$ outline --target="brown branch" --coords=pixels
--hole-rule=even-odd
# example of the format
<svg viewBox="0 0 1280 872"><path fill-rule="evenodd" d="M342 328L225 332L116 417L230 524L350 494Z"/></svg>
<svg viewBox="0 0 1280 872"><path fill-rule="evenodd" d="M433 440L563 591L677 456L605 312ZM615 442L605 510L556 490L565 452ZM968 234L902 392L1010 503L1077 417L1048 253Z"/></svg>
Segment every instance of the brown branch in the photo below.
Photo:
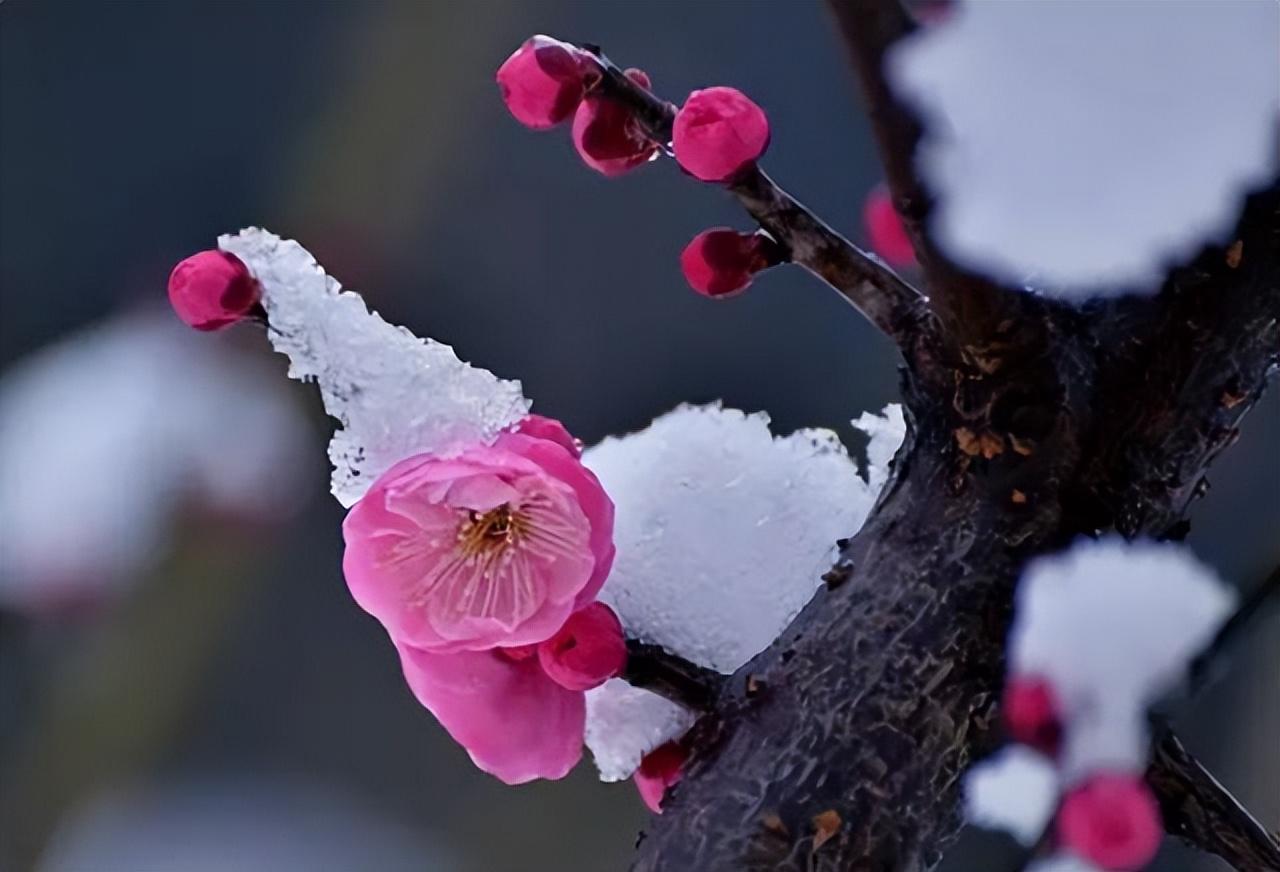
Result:
<svg viewBox="0 0 1280 872"><path fill-rule="evenodd" d="M925 276L925 284L934 309L946 328L946 335L955 348L979 344L991 336L997 326L1015 316L1016 296L1020 294L958 267L933 244L928 233L928 221L935 201L915 169L914 157L923 129L911 110L895 97L885 75L884 62L891 45L915 32L918 25L898 0L827 0L841 32L862 93L892 200L903 222Z"/></svg>
<svg viewBox="0 0 1280 872"><path fill-rule="evenodd" d="M1172 732L1165 731L1156 744L1147 778L1158 799L1167 832L1177 836L1195 848L1215 854L1240 872L1277 872L1280 868L1280 841L1254 818L1188 751Z"/></svg>
<svg viewBox="0 0 1280 872"><path fill-rule="evenodd" d="M726 679L721 673L697 665L668 651L660 646L627 639L628 661L622 677L634 686L651 691L695 711L704 711L708 709Z"/></svg>
<svg viewBox="0 0 1280 872"><path fill-rule="evenodd" d="M727 186L749 214L781 246L788 260L805 268L831 286L905 352L913 348L933 330L927 299L877 258L865 252L836 232L777 184L757 166L752 168ZM600 79L591 85L592 93L626 104L649 138L669 149L676 108L632 81L595 46L586 46L600 64Z"/></svg>

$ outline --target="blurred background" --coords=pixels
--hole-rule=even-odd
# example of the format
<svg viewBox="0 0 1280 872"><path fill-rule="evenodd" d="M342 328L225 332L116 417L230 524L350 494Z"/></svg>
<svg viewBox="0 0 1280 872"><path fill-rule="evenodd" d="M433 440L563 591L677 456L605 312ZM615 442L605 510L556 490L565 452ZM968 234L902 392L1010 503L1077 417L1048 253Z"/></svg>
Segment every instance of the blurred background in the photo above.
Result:
<svg viewBox="0 0 1280 872"><path fill-rule="evenodd" d="M775 132L767 166L791 191L857 240L863 196L880 180L867 129L826 10L816 1L361 0L357 2L93 2L4 0L0 8L0 544L0 869L111 872L214 870L609 870L623 868L646 816L632 786L599 784L589 760L564 781L508 788L476 770L403 686L394 652L376 624L350 601L340 571L342 509L327 493L327 422L314 389L284 379L285 365L250 326L211 336L182 331L163 302L167 273L179 259L250 223L302 241L324 266L393 322L454 345L462 358L521 381L540 412L558 417L587 442L636 428L683 400L768 410L778 430L828 425L860 453L849 419L896 399L896 359L888 344L833 294L795 269L772 272L740 299L704 301L684 286L676 255L705 226L748 226L728 197L688 181L666 161L609 181L582 166L564 131L535 135L509 118L492 83L495 68L530 33L600 43L619 63L646 68L658 92L677 101L696 86L733 83L766 107ZM1280 827L1280 634L1274 625L1254 630L1235 669L1179 718L1187 743L1269 827ZM1190 543L1198 555L1245 589L1280 559L1280 393L1273 389L1214 472L1212 493L1195 507ZM946 865L954 871L998 864L1007 843L968 833ZM1155 868L1174 872L1222 867L1171 847Z"/></svg>

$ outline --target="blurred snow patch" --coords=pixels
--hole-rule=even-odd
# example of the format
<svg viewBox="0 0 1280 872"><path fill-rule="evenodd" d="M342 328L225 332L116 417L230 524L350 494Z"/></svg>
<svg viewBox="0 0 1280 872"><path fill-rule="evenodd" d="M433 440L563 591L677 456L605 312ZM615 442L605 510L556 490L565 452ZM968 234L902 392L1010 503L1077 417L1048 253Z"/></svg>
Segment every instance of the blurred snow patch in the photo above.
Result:
<svg viewBox="0 0 1280 872"><path fill-rule="evenodd" d="M349 798L321 785L260 776L221 776L216 778L172 780L129 790L107 791L74 813L57 832L37 868L38 872L237 872L348 872L365 869L381 872L439 872L459 868L445 853L422 834L387 820Z"/></svg>
<svg viewBox="0 0 1280 872"><path fill-rule="evenodd" d="M1145 767L1149 749L1146 709L1183 675L1190 659L1208 642L1232 608L1235 594L1182 546L1128 542L1115 538L1100 541L1083 541L1062 554L1035 560L1024 574L1017 589L1015 616L1008 647L1011 673L1047 678L1057 695L1066 727L1061 763L1065 780L1070 781L1096 770L1139 771Z"/></svg>
<svg viewBox="0 0 1280 872"><path fill-rule="evenodd" d="M1046 1L1034 3L965 2L946 19L903 41L888 57L888 74L898 93L921 111L927 129L918 153L918 168L938 197L931 233L944 250L961 264L1020 287L1029 282L1048 293L1073 299L1127 290L1155 290L1168 268L1193 256L1204 243L1227 241L1248 191L1267 183L1276 171L1280 103L1280 4L1255 0L1185 0L1179 3Z"/></svg>
<svg viewBox="0 0 1280 872"><path fill-rule="evenodd" d="M835 558L835 539L851 535L863 524L887 475L886 464L903 436L901 409L891 406L883 417L863 415L858 424L872 436L869 454L874 465L863 479L834 432L809 428L781 438L770 433L768 417L716 406L680 406L638 433L607 439L584 452L583 462L598 476L615 503L617 559L599 598L616 609L629 636L664 648L703 667L730 674L773 641L813 595ZM644 690L627 700L630 730L605 729L596 719L609 708L600 699L619 690L589 691L587 741L606 780L627 777L643 754L684 731L672 718L671 703Z"/></svg>
<svg viewBox="0 0 1280 872"><path fill-rule="evenodd" d="M421 453L449 454L471 444L492 441L500 431L526 416L530 405L518 382L503 380L459 360L450 347L429 339L420 339L404 327L389 324L367 308L362 298L330 278L302 246L255 227L220 237L218 247L239 257L261 284L271 327L267 334L274 348L290 358L290 377L318 383L326 411L341 424L330 442L329 455L334 468L331 485L334 496L346 507L353 505L381 473L400 460Z"/></svg>
<svg viewBox="0 0 1280 872"><path fill-rule="evenodd" d="M1052 817L1058 802L1059 790L1058 775L1053 763L1042 755L1024 746L1012 744L972 767L965 777L966 820L975 825L986 828L1006 830L1024 845L1031 846L1039 840Z"/></svg>
<svg viewBox="0 0 1280 872"><path fill-rule="evenodd" d="M294 508L305 490L306 426L290 399L251 357L230 348L221 337L196 337L169 313L127 314L58 342L15 366L0 383L0 603L27 611L101 597L146 567L163 545L176 509L185 498L217 511L268 519Z"/></svg>

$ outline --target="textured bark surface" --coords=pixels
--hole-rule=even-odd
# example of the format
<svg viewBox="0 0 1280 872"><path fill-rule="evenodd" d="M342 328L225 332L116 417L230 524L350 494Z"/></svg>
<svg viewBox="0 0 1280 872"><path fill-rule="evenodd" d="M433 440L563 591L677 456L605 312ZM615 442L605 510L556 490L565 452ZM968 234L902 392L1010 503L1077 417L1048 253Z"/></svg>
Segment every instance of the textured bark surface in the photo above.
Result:
<svg viewBox="0 0 1280 872"><path fill-rule="evenodd" d="M896 459L894 476L871 517L844 550L829 582L781 638L728 681L697 732L692 763L640 844L634 869L647 870L914 870L932 867L958 830L959 779L967 763L991 748L1013 584L1027 559L1097 532L1176 537L1186 532L1183 516L1213 458L1229 444L1280 358L1280 188L1252 198L1229 258L1223 248L1208 249L1193 265L1177 271L1157 297L1120 299L1077 311L1012 291L995 301L1005 315L992 329L972 331L961 348L923 348L908 357L903 390L912 431ZM1194 806L1201 822L1227 823L1202 802ZM1182 830L1178 807L1165 806L1171 831ZM1156 777L1194 778L1158 768Z"/></svg>

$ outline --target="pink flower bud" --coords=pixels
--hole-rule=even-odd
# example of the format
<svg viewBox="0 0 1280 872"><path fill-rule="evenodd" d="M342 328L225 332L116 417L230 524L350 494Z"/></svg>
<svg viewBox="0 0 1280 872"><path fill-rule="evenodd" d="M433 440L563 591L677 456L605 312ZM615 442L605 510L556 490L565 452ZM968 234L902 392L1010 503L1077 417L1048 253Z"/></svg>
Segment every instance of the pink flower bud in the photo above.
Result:
<svg viewBox="0 0 1280 872"><path fill-rule="evenodd" d="M1096 775L1071 790L1064 799L1058 815L1058 834L1064 845L1099 867L1117 872L1126 872L1143 867L1153 858L1160 844L1162 829L1157 802L1140 776L1131 774L1106 773Z"/></svg>
<svg viewBox="0 0 1280 872"><path fill-rule="evenodd" d="M675 742L667 742L645 755L634 775L634 780L642 799L647 807L655 813L661 813L661 805L666 789L679 782L682 776L682 768L687 758L686 750Z"/></svg>
<svg viewBox="0 0 1280 872"><path fill-rule="evenodd" d="M171 273L168 284L168 294L172 306L181 320L195 329L205 331L215 330L239 321L259 303L261 292L260 286L242 262L233 255L217 250L210 250L198 253L180 262Z"/></svg>
<svg viewBox="0 0 1280 872"><path fill-rule="evenodd" d="M1013 740L1038 750L1051 757L1056 756L1062 737L1062 726L1059 708L1052 688L1046 680L1032 676L1013 676L1006 683L1002 703L1002 715L1006 731Z"/></svg>
<svg viewBox="0 0 1280 872"><path fill-rule="evenodd" d="M680 257L682 272L692 288L699 293L712 298L731 296L744 290L750 285L754 274L773 264L768 251L772 243L761 234L744 234L728 228L712 228L699 234L686 246Z"/></svg>
<svg viewBox="0 0 1280 872"><path fill-rule="evenodd" d="M869 192L864 205L863 216L871 248L892 266L899 267L915 264L914 249L901 218L895 208L888 192L882 185Z"/></svg>
<svg viewBox="0 0 1280 872"><path fill-rule="evenodd" d="M739 90L727 87L714 87L692 92L675 117L673 132L673 145L676 158L681 167L698 179L709 182L727 182L755 162L766 151L770 138L768 120L763 110Z"/></svg>
<svg viewBox="0 0 1280 872"><path fill-rule="evenodd" d="M535 35L528 40L499 67L496 78L503 99L512 115L521 123L533 129L549 129L568 119L578 107L584 93L584 77L589 69L590 59L586 53L576 47L543 35Z"/></svg>
<svg viewBox="0 0 1280 872"><path fill-rule="evenodd" d="M582 101L575 114L572 129L572 137L576 150L588 166L608 177L618 176L650 160L657 153L659 145L647 137L635 120L633 113L627 106L615 100L591 97ZM650 88L650 80L642 70L628 69L624 74L635 83L646 89Z"/></svg>
<svg viewBox="0 0 1280 872"><path fill-rule="evenodd" d="M543 670L555 682L568 690L583 691L591 689L620 674L625 666L627 657L626 645L619 619L610 608L602 603L594 602L571 615L559 632L538 646L538 654Z"/></svg>

